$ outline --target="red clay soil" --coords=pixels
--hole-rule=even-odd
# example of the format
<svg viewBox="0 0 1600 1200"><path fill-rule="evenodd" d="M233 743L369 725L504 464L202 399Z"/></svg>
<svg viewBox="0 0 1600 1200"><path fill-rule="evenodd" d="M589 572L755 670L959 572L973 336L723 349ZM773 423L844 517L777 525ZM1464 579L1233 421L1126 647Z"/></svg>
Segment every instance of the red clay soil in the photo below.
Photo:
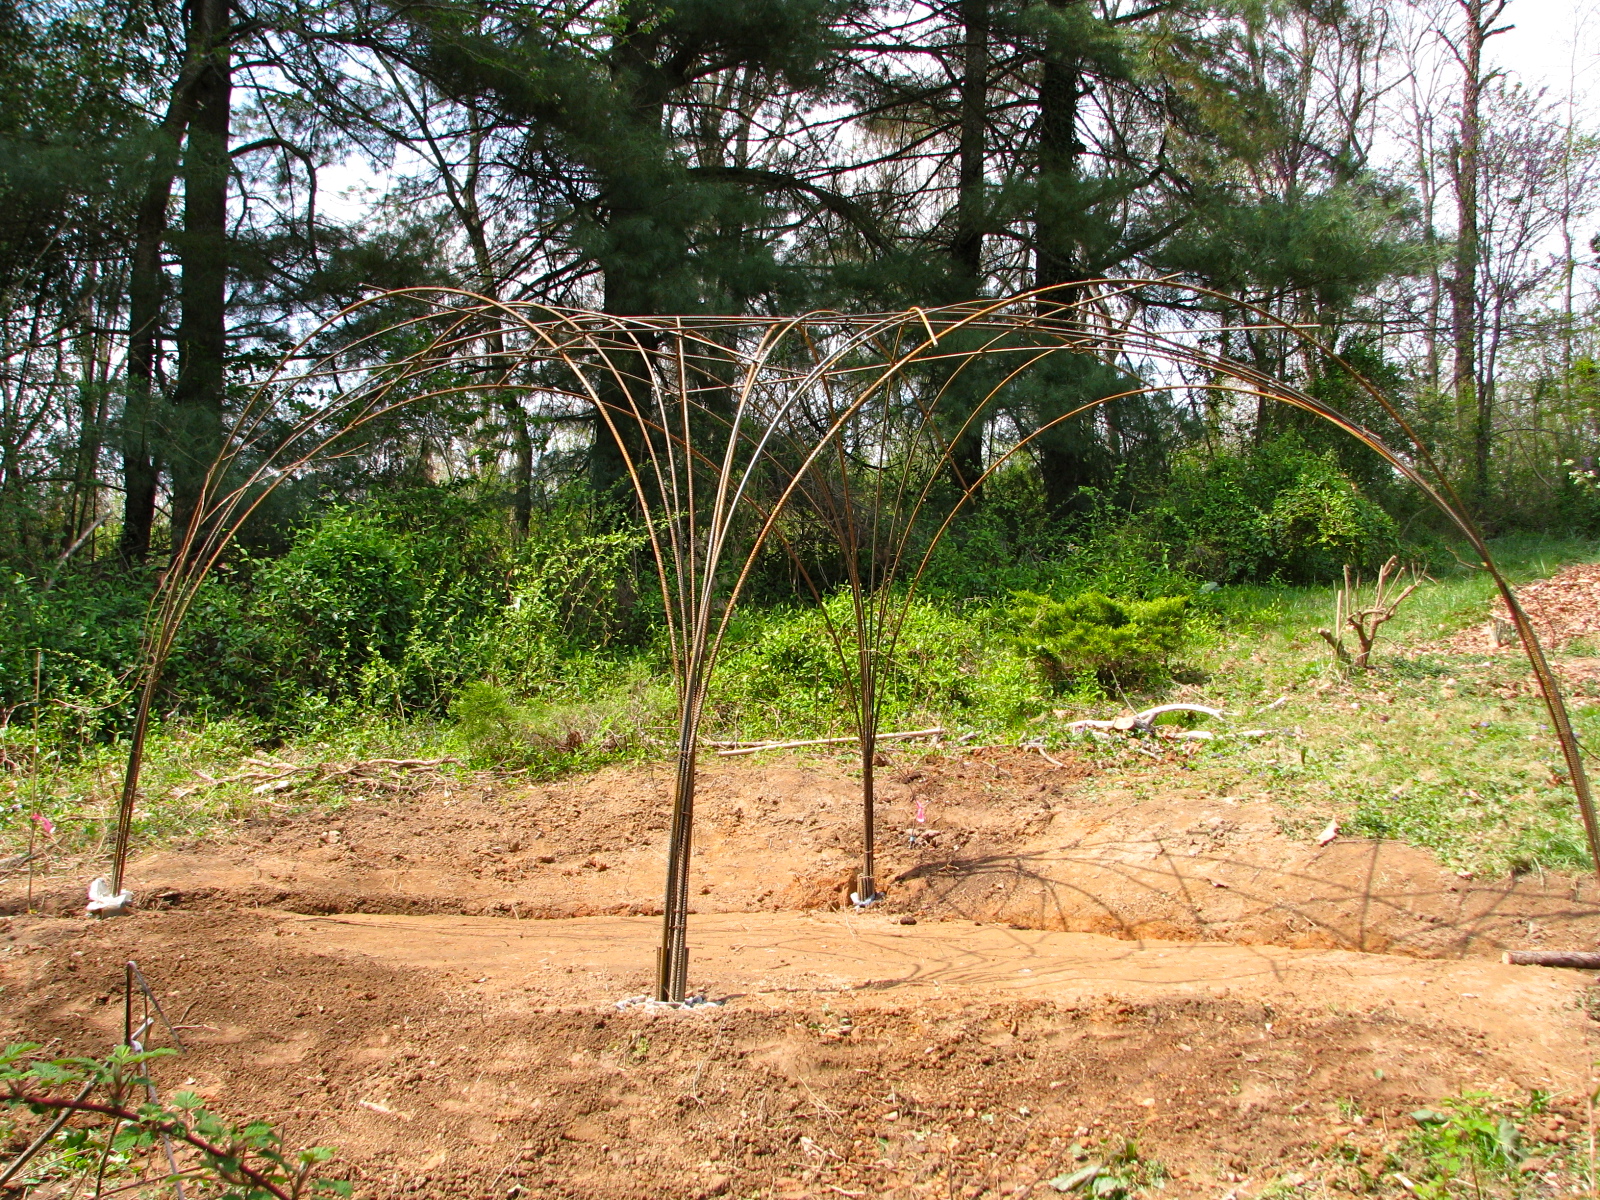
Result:
<svg viewBox="0 0 1600 1200"><path fill-rule="evenodd" d="M1046 1182L1135 1142L1145 1171L1166 1170L1166 1196L1254 1196L1269 1184L1400 1195L1384 1158L1415 1127L1407 1113L1468 1088L1514 1097L1534 1087L1557 1094L1554 1109L1522 1131L1530 1143L1546 1142L1525 1194L1568 1194L1582 1137L1594 1025L1580 1006L1588 980L1578 973L1331 951L1125 941L955 922L905 927L887 915L729 913L695 919L691 976L724 1005L678 1013L615 1006L646 987L657 921L610 917L569 920L157 911L104 922L22 915L0 921L0 980L9 999L0 1036L57 1039L58 1052L96 1052L119 1036L121 963L135 958L177 1019L188 1050L157 1067L160 1087L196 1089L220 1110L272 1120L292 1145L330 1144L359 1197L913 1197L1053 1195Z"/></svg>
<svg viewBox="0 0 1600 1200"><path fill-rule="evenodd" d="M1498 956L1505 948L1592 948L1600 939L1600 891L1592 877L1540 873L1491 880L1461 879L1426 852L1394 842L1342 838L1321 847L1274 803L1250 791L1212 792L1172 765L1106 772L1070 758L1060 769L1038 756L1002 750L943 755L901 754L881 775L878 834L888 910L930 920L955 918L1111 936L1350 948L1424 956ZM461 914L537 918L658 913L663 874L667 776L663 769L628 768L556 784L514 787L482 784L416 795L353 800L343 809L256 821L212 839L143 856L129 870L146 908L267 908L304 913ZM697 807L693 902L700 913L842 908L855 883L860 783L839 760L782 758L768 763L713 761L706 766ZM80 911L89 866L35 883L36 910L66 914ZM0 912L24 911L23 881L0 882Z"/></svg>
<svg viewBox="0 0 1600 1200"><path fill-rule="evenodd" d="M269 819L137 859L129 870L142 910L98 924L80 917L87 863L43 880L37 893L56 915L22 915L22 881L1 883L0 1038L52 1041L60 1052L102 1052L120 1033L122 963L134 958L183 1027L187 1053L160 1066L161 1088L195 1087L224 1112L276 1122L293 1145L332 1144L359 1197L956 1197L1054 1195L1047 1182L1136 1141L1146 1179L1163 1163L1168 1196L1253 1197L1274 1181L1296 1195L1403 1194L1384 1158L1416 1127L1405 1114L1468 1088L1515 1098L1533 1087L1558 1094L1557 1107L1524 1135L1546 1145L1525 1195L1570 1190L1596 1042L1586 974L1500 965L1501 947L1592 947L1600 930L1592 883L1570 878L1464 881L1402 845L1340 840L1322 848L1254 793L1208 793L1171 765L1110 773L1013 752L896 755L880 806L887 903L866 915L837 910L853 876L858 787L844 764L827 759L708 763L698 810L691 981L725 1004L681 1013L615 1005L648 990L658 927L666 773L632 768L540 787L477 784Z"/></svg>

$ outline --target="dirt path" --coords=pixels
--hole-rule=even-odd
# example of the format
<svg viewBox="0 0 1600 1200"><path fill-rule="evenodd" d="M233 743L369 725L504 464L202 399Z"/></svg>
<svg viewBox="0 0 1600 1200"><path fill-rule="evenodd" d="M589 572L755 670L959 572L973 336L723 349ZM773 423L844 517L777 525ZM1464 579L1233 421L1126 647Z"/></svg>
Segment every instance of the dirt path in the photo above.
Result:
<svg viewBox="0 0 1600 1200"><path fill-rule="evenodd" d="M1421 960L1344 951L1302 951L1215 943L1127 942L1091 935L950 922L909 927L885 915L823 914L719 914L694 921L691 979L709 998L865 992L903 1003L948 995L988 999L1037 999L1075 1007L1112 996L1138 1002L1236 997L1267 1004L1316 1005L1348 1012L1384 1011L1409 1021L1443 1019L1502 1045L1517 1044L1548 1087L1575 1088L1588 1078L1590 1039L1573 990L1590 984L1582 972L1536 971L1480 961ZM272 937L304 936L307 951L405 968L477 972L473 982L485 996L539 990L558 1002L599 1006L650 984L646 965L661 935L658 920L616 917L515 923L491 918L297 915L278 918Z"/></svg>

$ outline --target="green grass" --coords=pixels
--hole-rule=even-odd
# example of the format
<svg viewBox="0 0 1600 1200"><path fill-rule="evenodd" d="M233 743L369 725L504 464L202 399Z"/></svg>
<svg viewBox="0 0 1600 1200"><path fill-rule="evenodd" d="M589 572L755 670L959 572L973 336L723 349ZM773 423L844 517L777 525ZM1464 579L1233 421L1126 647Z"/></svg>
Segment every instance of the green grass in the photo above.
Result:
<svg viewBox="0 0 1600 1200"><path fill-rule="evenodd" d="M1309 830L1335 817L1349 834L1400 839L1432 850L1450 867L1488 875L1542 868L1582 869L1589 864L1576 807L1542 701L1530 685L1530 672L1521 654L1449 654L1430 647L1452 634L1483 622L1495 588L1484 572L1458 568L1422 585L1384 630L1369 671L1342 671L1316 630L1332 623L1334 589L1231 588L1215 595L1212 624L1195 659L1196 680L1176 690L1241 714L1237 722L1275 731L1257 743L1217 743L1196 759L1198 769L1225 777L1230 769L1257 780ZM1514 583L1543 577L1574 561L1592 561L1600 551L1590 543L1522 538L1492 548ZM1580 737L1600 736L1600 709L1570 696ZM1260 711L1282 696L1280 708Z"/></svg>
<svg viewBox="0 0 1600 1200"><path fill-rule="evenodd" d="M1341 671L1315 630L1332 622L1333 589L1237 586L1200 596L1194 607L1192 640L1174 682L1125 697L1132 705L1177 698L1217 705L1232 714L1219 729L1266 728L1264 739L1208 742L1195 749L1190 777L1222 790L1246 780L1287 810L1284 831L1310 838L1332 817L1352 835L1397 838L1431 850L1450 866L1480 874L1587 867L1580 821L1545 714L1520 654L1446 654L1433 647L1440 639L1483 620L1494 588L1483 572L1454 566L1420 588L1384 632L1369 672ZM134 836L141 847L196 836L264 808L280 812L343 801L352 791L336 782L262 796L247 782L189 790L202 777L236 775L240 758L256 753L299 763L455 755L466 768L489 766L484 747L453 721L402 720L340 705L308 714L302 732L286 743L265 739L261 728L239 720L165 723L151 737ZM897 661L883 728L906 728L934 722L989 743L1043 738L1047 747L1072 745L1055 714L1110 716L1123 709L1123 696L1089 678L1051 689L1022 655L989 606L925 604L914 609ZM816 610L742 615L710 702L708 737L793 737L846 732L836 672ZM638 662L619 662L585 676L583 686L524 708L520 719L538 740L533 753L501 759L501 770L524 778L593 769L608 762L662 756L671 745L668 680L642 675ZM56 854L103 852L108 814L120 780L125 747L111 744L59 757L46 747L37 772L14 770L0 780L4 854L27 846L29 813L44 812L57 826ZM1520 537L1496 545L1497 557L1516 582L1546 576L1566 564L1600 557L1594 543ZM12 764L32 761L29 727L16 722L0 732L0 748ZM1600 738L1600 698L1572 697L1575 725L1585 738ZM1124 762L1150 762L1124 750Z"/></svg>

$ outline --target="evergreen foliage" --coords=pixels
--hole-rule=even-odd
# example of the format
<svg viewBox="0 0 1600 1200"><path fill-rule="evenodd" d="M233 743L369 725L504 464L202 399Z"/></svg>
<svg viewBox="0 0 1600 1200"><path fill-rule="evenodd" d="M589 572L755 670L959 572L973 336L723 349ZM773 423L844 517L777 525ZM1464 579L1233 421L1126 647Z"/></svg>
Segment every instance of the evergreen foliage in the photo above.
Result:
<svg viewBox="0 0 1600 1200"><path fill-rule="evenodd" d="M353 374L417 351L414 296L334 315L374 289L421 285L626 314L773 314L927 306L1050 286L1108 323L1136 322L1183 338L1197 321L1226 354L1308 391L1398 445L1407 433L1341 366L1271 321L1311 334L1390 398L1491 530L1596 531L1596 280L1583 252L1600 190L1600 137L1514 81L1479 72L1471 170L1458 158L1467 110L1425 95L1404 123L1373 101L1403 73L1390 23L1416 19L1373 0L1267 6L1186 1L1121 8L1059 0L557 2L450 0L423 6L151 0L0 2L0 713L39 715L43 739L73 754L120 734L149 599L204 471L244 398L303 332ZM268 734L366 715L461 722L486 759L541 762L574 731L588 747L614 735L561 709L580 691L606 697L622 742L643 744L663 666L660 602L617 445L568 381L543 368L502 387L480 361L440 363L437 396L374 420L272 496L201 594L164 679L163 713L244 720ZM937 434L955 444L929 505L940 516L1001 457L934 553L885 679L893 712L1002 710L1039 680L1156 676L1172 650L1126 608L1229 583L1310 583L1431 546L1441 533L1382 459L1310 415L1098 355L1057 353L1015 374L1013 354L908 373L896 397L911 425L935 394ZM848 628L826 586L803 588L788 553L768 546L732 644L728 721L799 702L819 725L845 685L828 627ZM1019 650L1008 597L1025 591L1078 632L1072 653ZM785 516L791 548L818 579L841 579L839 551L798 511ZM1175 286L1129 293L1094 278L1160 274ZM1445 201L1470 193L1478 219L1471 239ZM285 397L284 423L320 398ZM623 347L617 366L642 375L640 356Z"/></svg>
<svg viewBox="0 0 1600 1200"><path fill-rule="evenodd" d="M1116 601L1098 592L1086 592L1060 600L1029 592L1016 593L1009 615L1014 626L1017 645L1037 664L1051 683L1059 688L1079 680L1086 672L1112 688L1144 684L1166 669L1172 657L1183 648L1187 597L1165 597L1144 601Z"/></svg>

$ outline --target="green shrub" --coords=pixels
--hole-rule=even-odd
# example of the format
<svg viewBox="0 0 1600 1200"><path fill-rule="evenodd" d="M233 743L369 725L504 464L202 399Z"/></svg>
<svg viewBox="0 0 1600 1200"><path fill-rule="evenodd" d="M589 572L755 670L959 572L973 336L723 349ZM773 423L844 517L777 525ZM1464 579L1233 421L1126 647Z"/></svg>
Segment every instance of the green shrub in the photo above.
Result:
<svg viewBox="0 0 1600 1200"><path fill-rule="evenodd" d="M713 718L720 729L736 729L749 736L835 734L850 728L851 690L856 673L857 648L848 591L829 597L824 606L749 612L737 623L712 682ZM881 728L959 719L997 728L1008 727L1031 711L1038 682L1026 661L984 619L988 608L960 609L930 600L914 599L907 606L898 596L891 607L905 613L892 649L878 663Z"/></svg>
<svg viewBox="0 0 1600 1200"><path fill-rule="evenodd" d="M1145 519L1160 539L1172 546L1179 567L1203 579L1223 583L1276 580L1293 584L1336 579L1345 563L1371 569L1398 549L1398 529L1393 519L1342 472L1332 454L1317 454L1292 436L1242 453L1230 452L1181 460L1176 464L1165 497Z"/></svg>
<svg viewBox="0 0 1600 1200"><path fill-rule="evenodd" d="M1166 597L1143 601L1116 601L1098 592L1085 592L1062 601L1031 592L1017 592L1010 613L1016 645L1036 663L1053 686L1061 687L1076 681L1082 673L1092 671L1102 682L1125 685L1150 680L1164 673L1171 658L1185 645L1187 597Z"/></svg>
<svg viewBox="0 0 1600 1200"><path fill-rule="evenodd" d="M1130 490L1117 481L1112 489L1080 488L1079 501L1084 511L1064 518L1050 514L1033 471L1019 466L998 473L981 507L962 514L932 553L920 586L921 593L957 600L979 597L1001 600L1020 590L1058 594L1094 590L1131 598L1145 599L1191 591L1205 580L1189 574L1178 561L1180 553L1146 515L1130 511L1115 495Z"/></svg>

